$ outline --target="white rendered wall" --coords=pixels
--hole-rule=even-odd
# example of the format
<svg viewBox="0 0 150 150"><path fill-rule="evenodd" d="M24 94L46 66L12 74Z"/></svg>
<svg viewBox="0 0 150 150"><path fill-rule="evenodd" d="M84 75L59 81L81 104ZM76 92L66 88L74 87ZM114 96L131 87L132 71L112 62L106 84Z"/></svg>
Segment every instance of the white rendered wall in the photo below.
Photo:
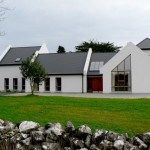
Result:
<svg viewBox="0 0 150 150"><path fill-rule="evenodd" d="M76 93L81 92L82 92L82 76L77 76L73 75L75 76L63 76L62 79L62 92L76 92L74 93L78 92Z"/></svg>
<svg viewBox="0 0 150 150"><path fill-rule="evenodd" d="M143 50L143 52L147 53L150 57L150 50Z"/></svg>
<svg viewBox="0 0 150 150"><path fill-rule="evenodd" d="M49 76L50 80L50 89L49 93L50 92L54 93L52 92L57 92L59 91L56 91L56 78L61 78L61 83L62 81L61 89L63 89L59 92L65 93L82 93L82 75L62 75L60 76ZM45 92L49 92L47 91L45 91L45 87L44 89L45 84L43 82L39 87L39 92Z"/></svg>
<svg viewBox="0 0 150 150"><path fill-rule="evenodd" d="M40 93L45 92L44 86L45 88L45 83L43 82L41 83L40 83L39 87L39 91L34 91L37 92L42 92ZM25 92L31 92L31 88L29 80L26 80L26 87Z"/></svg>
<svg viewBox="0 0 150 150"><path fill-rule="evenodd" d="M13 78L18 78L18 90L21 91L22 89L22 76L20 72L19 66L0 66L0 91L4 91L5 90L4 87L4 78L9 78L9 89L12 90L13 90Z"/></svg>
<svg viewBox="0 0 150 150"><path fill-rule="evenodd" d="M131 62L132 76L131 81L132 79L132 93L150 93L150 66L149 68L150 62L150 56L149 56L141 51L139 49L138 54L135 48L132 53Z"/></svg>
<svg viewBox="0 0 150 150"><path fill-rule="evenodd" d="M31 92L31 89L29 80L26 80L25 85L25 92Z"/></svg>
<svg viewBox="0 0 150 150"><path fill-rule="evenodd" d="M134 93L150 93L150 67L148 67L150 64L150 56L149 56L140 49L133 44L132 43L128 43L126 47L123 49L110 60L101 70L101 71L103 74L103 93L111 93L111 71L121 62L128 56L131 55L131 92Z"/></svg>
<svg viewBox="0 0 150 150"><path fill-rule="evenodd" d="M87 75L84 75L83 78L83 93L87 93Z"/></svg>

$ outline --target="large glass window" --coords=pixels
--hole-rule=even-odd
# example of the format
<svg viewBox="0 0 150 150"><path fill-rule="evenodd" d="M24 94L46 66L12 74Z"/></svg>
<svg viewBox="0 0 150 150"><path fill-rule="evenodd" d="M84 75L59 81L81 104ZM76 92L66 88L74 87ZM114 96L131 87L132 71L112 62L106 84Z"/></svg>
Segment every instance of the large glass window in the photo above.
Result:
<svg viewBox="0 0 150 150"><path fill-rule="evenodd" d="M130 55L125 59L117 66L113 69L111 74L112 76L112 91L131 91L131 55Z"/></svg>

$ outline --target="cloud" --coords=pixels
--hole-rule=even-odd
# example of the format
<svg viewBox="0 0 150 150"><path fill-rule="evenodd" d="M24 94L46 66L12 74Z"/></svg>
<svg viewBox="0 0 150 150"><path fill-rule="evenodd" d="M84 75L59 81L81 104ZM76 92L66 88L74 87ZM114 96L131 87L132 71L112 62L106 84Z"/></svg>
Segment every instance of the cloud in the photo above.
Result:
<svg viewBox="0 0 150 150"><path fill-rule="evenodd" d="M44 42L46 42L51 52L56 52L58 45L61 45L65 47L67 51L73 51L75 46L86 40L94 39L100 42L115 42L116 45L125 45L129 41L133 41L135 44L144 38L149 36L148 29L150 25L150 18L148 17L150 13L150 1L148 0L110 0L48 0L10 0L6 0L4 4L13 9L9 12L7 18L4 22L0 22L0 28L6 31L6 36L0 38L0 45L1 51L3 51L2 47L11 44L15 46L22 46L39 45Z"/></svg>

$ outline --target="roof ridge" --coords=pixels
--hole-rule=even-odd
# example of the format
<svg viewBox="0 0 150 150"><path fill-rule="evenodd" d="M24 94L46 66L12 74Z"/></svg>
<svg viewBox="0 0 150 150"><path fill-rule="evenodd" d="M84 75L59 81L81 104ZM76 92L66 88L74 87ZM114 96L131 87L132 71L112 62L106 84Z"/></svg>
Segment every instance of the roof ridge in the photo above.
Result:
<svg viewBox="0 0 150 150"><path fill-rule="evenodd" d="M84 54L89 52L67 52L65 53L42 53L38 55L47 55L48 54L48 55L52 54L57 55L55 54L59 55L57 54L61 55L72 54L81 54L85 53Z"/></svg>
<svg viewBox="0 0 150 150"><path fill-rule="evenodd" d="M111 53L118 53L116 52L91 52L94 53L108 53L106 54Z"/></svg>
<svg viewBox="0 0 150 150"><path fill-rule="evenodd" d="M25 46L27 47L24 46L22 47L12 47L9 49L14 48L29 48L38 47L42 47L40 46Z"/></svg>

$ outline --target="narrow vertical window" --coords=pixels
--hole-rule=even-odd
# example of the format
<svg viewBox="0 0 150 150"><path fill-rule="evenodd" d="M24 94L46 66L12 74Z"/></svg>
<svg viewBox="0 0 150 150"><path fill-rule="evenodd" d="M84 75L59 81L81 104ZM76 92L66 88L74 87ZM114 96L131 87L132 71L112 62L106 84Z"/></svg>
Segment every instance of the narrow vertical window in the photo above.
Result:
<svg viewBox="0 0 150 150"><path fill-rule="evenodd" d="M45 91L50 91L50 78L46 78L45 81Z"/></svg>
<svg viewBox="0 0 150 150"><path fill-rule="evenodd" d="M56 91L61 91L61 78L56 78Z"/></svg>
<svg viewBox="0 0 150 150"><path fill-rule="evenodd" d="M6 91L9 90L9 78L5 78L4 81L4 88Z"/></svg>
<svg viewBox="0 0 150 150"><path fill-rule="evenodd" d="M18 79L17 78L13 78L13 90L18 90Z"/></svg>
<svg viewBox="0 0 150 150"><path fill-rule="evenodd" d="M22 78L22 91L25 91L25 78Z"/></svg>
<svg viewBox="0 0 150 150"><path fill-rule="evenodd" d="M35 91L39 91L39 83L36 82L38 81L35 77L34 82L34 89Z"/></svg>

